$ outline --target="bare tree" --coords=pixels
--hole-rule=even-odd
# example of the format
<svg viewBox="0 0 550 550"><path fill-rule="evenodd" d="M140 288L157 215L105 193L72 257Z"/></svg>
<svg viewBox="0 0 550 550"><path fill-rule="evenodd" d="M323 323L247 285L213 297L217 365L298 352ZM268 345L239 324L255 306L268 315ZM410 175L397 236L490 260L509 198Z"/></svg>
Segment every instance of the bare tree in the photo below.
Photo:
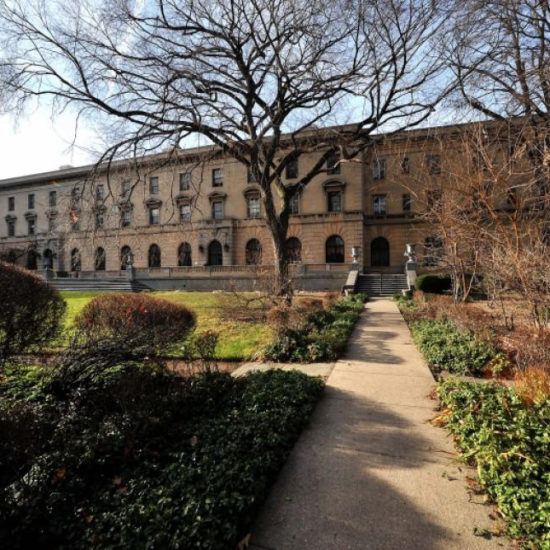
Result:
<svg viewBox="0 0 550 550"><path fill-rule="evenodd" d="M429 226L431 236L426 244L428 264L452 274L455 299L465 300L469 295L476 280L480 280L490 297L500 299L511 294L517 295L528 305L535 326L540 329L548 323L547 311L550 306L550 206L532 193L539 176L526 147L524 133L531 133L531 126L524 118L512 121L481 123L459 126L442 134L435 147L441 157L441 170L444 183L438 191L427 190L421 185L426 176L421 171L410 189L424 206L421 218Z"/></svg>
<svg viewBox="0 0 550 550"><path fill-rule="evenodd" d="M456 77L457 97L461 103L477 113L494 120L502 120L521 117L523 129L517 136L522 139L513 145L522 148L534 171L534 177L530 179L530 192L535 200L548 202L550 190L550 5L548 1L534 0L469 0L460 3L460 9L456 11L455 30L447 44L449 61Z"/></svg>
<svg viewBox="0 0 550 550"><path fill-rule="evenodd" d="M193 136L202 136L218 150L246 165L259 186L275 255L280 294L289 295L288 258L285 251L291 200L317 175L327 171L327 161L346 162L356 158L381 129L396 131L421 123L429 116L444 91L441 86L442 59L431 52L448 19L447 3L428 0L227 0L76 0L68 4L61 0L6 0L0 8L0 39L6 46L0 66L0 83L12 107L19 107L36 97L50 102L57 111L73 107L78 115L102 122L108 130L109 146L98 162L164 149L174 151ZM318 151L317 162L290 184L284 177L286 167L303 154Z"/></svg>

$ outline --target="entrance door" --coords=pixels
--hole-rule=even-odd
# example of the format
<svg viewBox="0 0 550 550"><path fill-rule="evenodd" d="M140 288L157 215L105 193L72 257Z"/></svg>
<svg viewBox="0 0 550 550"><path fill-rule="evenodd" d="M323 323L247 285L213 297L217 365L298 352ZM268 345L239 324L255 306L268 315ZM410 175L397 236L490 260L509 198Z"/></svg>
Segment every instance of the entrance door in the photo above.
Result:
<svg viewBox="0 0 550 550"><path fill-rule="evenodd" d="M223 259L222 246L219 241L215 240L209 244L208 249L208 266L219 266L223 265Z"/></svg>
<svg viewBox="0 0 550 550"><path fill-rule="evenodd" d="M371 242L371 267L389 267L390 263L390 249L388 240L383 237L378 237Z"/></svg>

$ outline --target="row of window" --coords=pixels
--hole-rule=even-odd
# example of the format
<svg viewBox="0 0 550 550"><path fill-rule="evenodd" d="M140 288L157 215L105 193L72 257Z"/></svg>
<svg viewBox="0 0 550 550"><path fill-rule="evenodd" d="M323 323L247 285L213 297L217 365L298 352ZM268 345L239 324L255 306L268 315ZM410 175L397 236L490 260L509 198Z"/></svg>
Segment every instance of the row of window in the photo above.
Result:
<svg viewBox="0 0 550 550"><path fill-rule="evenodd" d="M376 159L373 163L372 176L374 180L382 180L386 178L387 169L386 164L386 159ZM340 158L338 152L332 152L326 160L326 170L328 174L340 174ZM439 155L429 154L426 158L429 174L439 174L441 170L441 160ZM299 169L298 159L293 159L287 163L285 169L286 179L298 179ZM222 187L224 181L223 168L214 168L211 172L211 179L212 187ZM179 191L189 191L191 187L191 172L181 172L179 176ZM149 193L153 195L160 194L159 176L150 176L149 181ZM95 186L95 199L101 201L105 199L105 187L102 183ZM411 169L411 163L409 158L405 157L401 163L402 173L410 174ZM121 183L121 193L123 197L128 195L132 183L126 180ZM49 207L57 207L57 192L53 189L49 194ZM27 208L32 211L35 207L35 193L27 195ZM8 200L8 211L15 211L15 197L11 196ZM80 199L80 189L76 186L72 191L72 200ZM258 177L248 170L248 182L256 182Z"/></svg>
<svg viewBox="0 0 550 550"><path fill-rule="evenodd" d="M372 167L372 180L385 180L387 173L387 160L383 158L379 159L374 159ZM425 160L425 165L429 174L433 175L437 175L441 173L441 159L440 155L434 154L427 154ZM404 174L410 174L412 170L412 165L410 157L404 157L401 162L401 172Z"/></svg>
<svg viewBox="0 0 550 550"><path fill-rule="evenodd" d="M344 241L339 235L333 235L326 240L325 247L326 263L345 263L345 246ZM252 238L245 245L245 265L260 265L262 260L262 245L258 239ZM206 265L211 266L223 265L223 248L219 240L212 240L207 247L207 261ZM299 239L295 237L289 237L286 243L286 252L289 262L301 262L302 256L302 245ZM188 242L183 242L178 246L178 267L192 266L192 248ZM148 250L147 263L148 268L160 268L162 264L162 255L160 247L156 244L151 244ZM122 246L120 253L120 269L124 270L133 263L133 254L130 246ZM98 247L95 252L94 259L95 270L102 271L106 269L106 253L104 247ZM81 252L76 248L71 251L70 264L71 271L81 271ZM52 267L54 263L51 263L45 267ZM51 258L46 252L44 257ZM31 270L37 267L30 266Z"/></svg>
<svg viewBox="0 0 550 550"><path fill-rule="evenodd" d="M33 210L35 207L35 195L36 194L32 193L27 195L27 206L28 210ZM49 191L49 206L54 208L57 204L57 191ZM15 211L15 198L16 197L12 196L8 198L8 211Z"/></svg>

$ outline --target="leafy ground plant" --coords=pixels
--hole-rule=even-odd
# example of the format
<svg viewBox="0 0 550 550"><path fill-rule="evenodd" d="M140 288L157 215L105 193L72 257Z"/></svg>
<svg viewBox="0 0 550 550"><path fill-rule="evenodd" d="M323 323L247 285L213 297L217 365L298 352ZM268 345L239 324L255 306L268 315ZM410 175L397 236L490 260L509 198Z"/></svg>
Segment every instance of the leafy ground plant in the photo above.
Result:
<svg viewBox="0 0 550 550"><path fill-rule="evenodd" d="M339 300L327 309L316 310L308 316L303 324L297 328L286 328L280 331L274 343L266 347L264 354L266 359L281 362L298 362L305 363L319 361L328 361L336 359L341 355L347 346L347 342L360 315L364 308L364 303L367 298L365 294L357 294L348 296Z"/></svg>
<svg viewBox="0 0 550 550"><path fill-rule="evenodd" d="M0 473L0 537L12 549L32 548L232 548L246 532L258 507L322 393L323 382L297 372L272 371L234 378L226 374L208 372L197 377L180 378L158 365L126 362L100 370L94 378L82 377L59 393L58 372L12 369L0 385Z"/></svg>
<svg viewBox="0 0 550 550"><path fill-rule="evenodd" d="M550 401L548 397L533 403L525 403L512 388L494 384L483 384L448 380L438 385L438 392L445 409L440 418L454 436L464 458L476 466L480 482L497 505L507 522L510 536L519 538L524 548L550 548Z"/></svg>
<svg viewBox="0 0 550 550"><path fill-rule="evenodd" d="M489 362L498 354L491 345L466 331L458 330L451 320L437 320L427 319L410 323L410 329L414 340L431 367L437 371L444 370L457 374L470 375L481 375Z"/></svg>

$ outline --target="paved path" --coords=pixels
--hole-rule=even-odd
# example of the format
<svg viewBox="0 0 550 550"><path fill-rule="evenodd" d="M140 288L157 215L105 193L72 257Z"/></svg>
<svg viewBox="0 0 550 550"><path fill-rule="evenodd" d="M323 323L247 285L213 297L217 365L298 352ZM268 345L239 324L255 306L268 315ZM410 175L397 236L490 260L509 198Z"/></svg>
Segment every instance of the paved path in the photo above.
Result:
<svg viewBox="0 0 550 550"><path fill-rule="evenodd" d="M465 475L470 472L458 463L451 444L444 430L432 426L428 421L433 417L435 403L427 397L433 385L432 376L412 342L409 332L395 304L389 300L378 300L367 303L366 311L353 334L346 358L337 362L328 379L326 394L315 411L310 427L302 435L277 481L252 531L251 549L273 550L416 549L487 549L507 547L507 540L493 537L488 539L475 534L496 528L488 516L492 509L481 503L480 498L469 495L466 489Z"/></svg>

